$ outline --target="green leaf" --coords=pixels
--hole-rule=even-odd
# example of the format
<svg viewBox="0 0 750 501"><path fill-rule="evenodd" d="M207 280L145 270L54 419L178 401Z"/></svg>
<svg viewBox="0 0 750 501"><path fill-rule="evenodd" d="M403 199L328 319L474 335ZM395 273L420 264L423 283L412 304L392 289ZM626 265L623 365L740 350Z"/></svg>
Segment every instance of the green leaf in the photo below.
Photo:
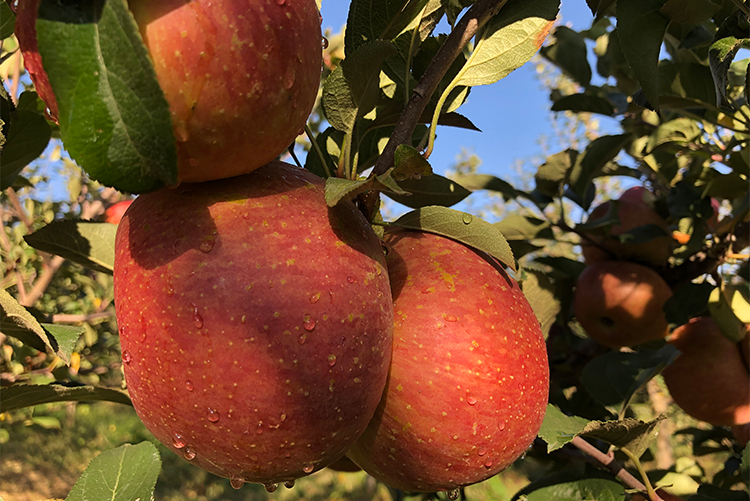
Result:
<svg viewBox="0 0 750 501"><path fill-rule="evenodd" d="M556 296L556 289L555 285L546 274L541 271L535 270L528 268L523 268L524 276L521 287L539 322L543 334L546 339L552 326L561 310L561 302Z"/></svg>
<svg viewBox="0 0 750 501"><path fill-rule="evenodd" d="M718 11L721 6L711 0L667 0L660 9L660 13L673 22L684 24L695 24L709 19Z"/></svg>
<svg viewBox="0 0 750 501"><path fill-rule="evenodd" d="M673 294L665 303L663 309L667 322L673 326L678 326L686 324L690 318L706 313L709 297L714 288L714 286L707 282L698 284L690 282L673 290Z"/></svg>
<svg viewBox="0 0 750 501"><path fill-rule="evenodd" d="M593 421L587 424L580 436L601 440L622 449L626 449L636 457L640 457L648 448L658 434L657 427L667 416L660 416L653 420L646 422L631 418L627 418L615 421Z"/></svg>
<svg viewBox="0 0 750 501"><path fill-rule="evenodd" d="M550 109L553 111L572 111L576 113L586 112L602 114L608 116L615 116L615 110L611 102L607 99L599 96L586 94L571 94L563 97L555 101Z"/></svg>
<svg viewBox="0 0 750 501"><path fill-rule="evenodd" d="M495 225L501 232L507 240L527 240L537 238L543 238L548 239L555 238L550 225L547 221L532 217L525 216L518 214L512 214L505 217Z"/></svg>
<svg viewBox="0 0 750 501"><path fill-rule="evenodd" d="M117 226L112 224L78 220L59 220L51 223L24 238L29 245L39 250L57 255L104 273L112 274L114 262L114 244Z"/></svg>
<svg viewBox="0 0 750 501"><path fill-rule="evenodd" d="M550 197L559 196L560 189L566 180L569 172L576 163L578 156L578 152L572 148L567 150L551 155L538 169L535 175L536 187L541 193Z"/></svg>
<svg viewBox="0 0 750 501"><path fill-rule="evenodd" d="M741 457L741 463L740 468L741 476L747 483L750 478L750 444L746 444L742 452Z"/></svg>
<svg viewBox="0 0 750 501"><path fill-rule="evenodd" d="M515 259L508 243L501 233L490 223L470 214L439 206L429 206L416 209L402 216L390 224L395 226L424 231L444 236L453 239L478 250L484 252L497 259L504 265L516 271Z"/></svg>
<svg viewBox="0 0 750 501"><path fill-rule="evenodd" d="M670 21L659 12L666 0L631 0L623 2L617 2L617 31L620 41L620 45L626 59L635 76L640 83L643 92L653 108L658 108L659 104L658 81L658 69L659 55L662 42Z"/></svg>
<svg viewBox="0 0 750 501"><path fill-rule="evenodd" d="M52 416L35 416L30 419L30 422L35 425L39 426L45 429L61 429L61 425L60 421L56 418Z"/></svg>
<svg viewBox="0 0 750 501"><path fill-rule="evenodd" d="M344 43L346 58L350 57L359 47L375 40L394 40L418 15L428 0L353 0L349 6Z"/></svg>
<svg viewBox="0 0 750 501"><path fill-rule="evenodd" d="M449 87L486 85L496 82L524 64L539 50L556 18L560 4L559 0L539 0L531 2L524 0L510 0L501 10L482 30L475 47L464 66Z"/></svg>
<svg viewBox="0 0 750 501"><path fill-rule="evenodd" d="M654 151L658 146L668 143L677 143L683 145L693 141L700 136L702 132L694 120L689 118L678 118L659 125L649 138L645 152L650 153Z"/></svg>
<svg viewBox="0 0 750 501"><path fill-rule="evenodd" d="M56 402L71 401L108 401L128 405L133 405L126 393L118 390L107 388L56 382L51 384L39 385L16 385L0 389L0 412L8 412L27 407Z"/></svg>
<svg viewBox="0 0 750 501"><path fill-rule="evenodd" d="M51 128L43 114L27 109L17 108L10 112L10 122L6 128L7 134L5 144L0 150L0 165L2 165L2 172L0 176L0 190L4 190L12 185L20 172L32 161L39 157L45 149L51 137Z"/></svg>
<svg viewBox="0 0 750 501"><path fill-rule="evenodd" d="M515 189L511 184L501 179L491 175L483 174L471 174L467 175L457 175L453 176L454 180L464 187L471 191L480 190L488 190L500 193L505 201L510 201L524 194L520 191Z"/></svg>
<svg viewBox="0 0 750 501"><path fill-rule="evenodd" d="M689 497L687 501L747 501L748 497L748 492L725 489L709 484L704 484L699 486L697 494Z"/></svg>
<svg viewBox="0 0 750 501"><path fill-rule="evenodd" d="M412 195L404 196L391 193L385 193L391 198L397 202L411 208L425 207L431 205L437 205L447 207L454 205L467 197L471 192L455 182L442 176L436 174L432 174L418 179L407 179L403 181L399 181L399 186Z"/></svg>
<svg viewBox="0 0 750 501"><path fill-rule="evenodd" d="M739 291L733 290L727 287L723 291L717 286L711 293L709 297L708 306L709 312L724 336L732 342L739 342L745 337L746 333L745 324L738 317L733 308L734 304L739 304L740 300L735 303L734 298L729 299L726 295L734 293L740 295Z"/></svg>
<svg viewBox="0 0 750 501"><path fill-rule="evenodd" d="M582 432L589 422L589 420L576 416L568 416L561 412L558 407L548 403L544 420L538 435L548 444L547 451L549 453L561 448L581 432Z"/></svg>
<svg viewBox="0 0 750 501"><path fill-rule="evenodd" d="M365 179L352 180L341 178L331 177L326 179L325 194L326 201L329 207L333 207L345 199L351 199L364 192L374 190L396 193L396 194L408 196L409 192L402 190L392 177L393 167L381 175Z"/></svg>
<svg viewBox="0 0 750 501"><path fill-rule="evenodd" d="M67 151L71 156L93 179L123 191L138 193L177 183L177 152L168 104L158 83L146 49L140 37L138 28L124 0L95 0L85 3L42 0L37 23L38 46L59 107L60 132Z"/></svg>
<svg viewBox="0 0 750 501"><path fill-rule="evenodd" d="M524 501L623 501L625 498L625 491L623 486L616 481L608 479L596 478L587 478L571 482L559 483L535 490L523 497Z"/></svg>
<svg viewBox="0 0 750 501"><path fill-rule="evenodd" d="M558 26L553 33L554 39L554 43L541 49L541 54L555 64L567 75L584 87L588 86L590 82L592 74L590 66L587 59L587 49L584 37L579 33L565 26Z"/></svg>
<svg viewBox="0 0 750 501"><path fill-rule="evenodd" d="M315 136L315 141L321 153L331 175L335 175L337 163L341 153L341 146L344 134L332 127L329 127L324 131ZM325 178L329 177L324 168L316 148L312 147L307 154L304 167L320 177Z"/></svg>
<svg viewBox="0 0 750 501"><path fill-rule="evenodd" d="M709 50L709 63L716 88L717 106L731 106L727 93L728 74L734 57L741 48L750 48L750 22L742 12L738 9L734 14L726 18L714 36L714 40Z"/></svg>
<svg viewBox="0 0 750 501"><path fill-rule="evenodd" d="M123 501L150 500L154 498L154 489L157 478L161 470L161 462L159 454L155 446L149 442L142 442L136 445L126 444L115 449L104 452L92 460L67 497L65 501L77 501L100 500Z"/></svg>
<svg viewBox="0 0 750 501"><path fill-rule="evenodd" d="M395 180L400 181L411 178L420 179L421 176L430 176L433 172L432 168L428 161L421 155L417 149L410 145L402 144L397 147L394 156L394 169L392 175Z"/></svg>
<svg viewBox="0 0 750 501"><path fill-rule="evenodd" d="M45 351L47 347L54 353L56 353L67 362L70 360L69 355L59 351L59 346L57 340L48 332L44 328L34 316L25 308L14 299L7 291L0 289L0 325L3 325L3 332L9 335L19 338L26 344L40 351ZM19 330L22 334L18 335Z"/></svg>
<svg viewBox="0 0 750 501"><path fill-rule="evenodd" d="M85 329L83 326L67 325L47 323L41 323L41 325L46 331L54 337L57 342L58 346L57 352L66 363L70 363L70 357L75 347L78 338L84 333Z"/></svg>
<svg viewBox="0 0 750 501"><path fill-rule="evenodd" d="M383 62L396 53L396 47L390 41L376 40L362 45L343 61L340 66L332 72L323 84L322 97L322 105L326 120L334 127L339 130L347 133L351 132L357 119L365 115L374 108L380 93L380 73Z"/></svg>
<svg viewBox="0 0 750 501"><path fill-rule="evenodd" d="M631 134L622 134L620 135L606 135L597 138L590 143L582 154L577 156L575 163L569 175L569 184L572 190L584 200L586 191L594 179L601 173L605 166L617 156L622 149L631 141Z"/></svg>
<svg viewBox="0 0 750 501"><path fill-rule="evenodd" d="M4 39L11 36L14 32L15 16L13 12L10 8L6 1L0 0L0 40Z"/></svg>

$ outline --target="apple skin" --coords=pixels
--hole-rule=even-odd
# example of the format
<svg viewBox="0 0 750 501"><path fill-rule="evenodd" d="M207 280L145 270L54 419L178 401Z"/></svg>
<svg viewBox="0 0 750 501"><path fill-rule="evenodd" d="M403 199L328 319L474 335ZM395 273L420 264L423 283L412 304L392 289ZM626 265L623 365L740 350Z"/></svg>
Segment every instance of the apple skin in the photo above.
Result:
<svg viewBox="0 0 750 501"><path fill-rule="evenodd" d="M643 187L633 187L623 193L618 201L618 217L621 223L613 225L609 228L609 238L591 233L581 241L582 253L586 262L590 264L608 260L626 260L635 261L655 266L664 266L672 254L674 243L666 221L652 208L653 194ZM616 237L646 224L653 224L662 228L665 232L665 236L656 238L644 243L621 243ZM589 216L589 222L605 216L609 210L610 202L606 202L593 210Z"/></svg>
<svg viewBox="0 0 750 501"><path fill-rule="evenodd" d="M453 240L429 233L397 230L386 232L386 242L391 246L387 259L394 298L395 320L392 362L384 395L371 423L347 454L361 468L389 486L411 492L429 492L453 489L485 480L508 466L526 450L536 436L544 418L549 392L549 370L545 343L536 317L517 283L494 261Z"/></svg>
<svg viewBox="0 0 750 501"><path fill-rule="evenodd" d="M740 349L741 343L734 343L724 337L715 322L709 317L692 318L688 323L677 328L667 340L682 352L671 365L665 368L662 374L671 396L677 405L692 417L715 425L728 426L742 425L750 422L750 373L743 359Z"/></svg>
<svg viewBox="0 0 750 501"><path fill-rule="evenodd" d="M126 200L114 204L106 209L104 216L104 221L110 223L115 224L119 224L124 214L131 204L132 204L133 200Z"/></svg>
<svg viewBox="0 0 750 501"><path fill-rule="evenodd" d="M114 284L125 379L137 414L155 437L179 455L195 453L192 463L220 476L267 484L292 480L321 469L342 456L367 425L378 405L387 376L392 344L393 309L382 244L360 212L349 201L328 209L324 197L324 182L309 172L278 161L249 174L231 179L165 189L138 197L120 222L116 238Z"/></svg>
<svg viewBox="0 0 750 501"><path fill-rule="evenodd" d="M356 464L347 457L343 456L328 466L329 469L340 472L354 472L363 471Z"/></svg>
<svg viewBox="0 0 750 501"><path fill-rule="evenodd" d="M649 341L664 338L669 332L668 324L662 310L663 306L672 294L668 286L660 276L653 270L635 263L624 261L604 261L587 266L578 278L573 305L576 317L592 339L606 346L612 347L633 346Z"/></svg>

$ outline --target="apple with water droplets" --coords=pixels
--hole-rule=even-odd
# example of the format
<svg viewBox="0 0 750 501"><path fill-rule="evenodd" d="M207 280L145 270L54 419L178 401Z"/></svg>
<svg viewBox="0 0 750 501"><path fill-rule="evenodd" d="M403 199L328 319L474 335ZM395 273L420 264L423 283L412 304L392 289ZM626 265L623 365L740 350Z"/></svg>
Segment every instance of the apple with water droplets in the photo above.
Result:
<svg viewBox="0 0 750 501"><path fill-rule="evenodd" d="M157 78L169 104L177 144L179 177L182 182L198 182L229 177L249 172L266 164L284 152L302 130L315 102L319 85L322 61L320 17L315 0L128 0L129 4L153 63ZM27 69L55 121L58 107L37 46L36 21L40 0L24 0L18 4L16 32Z"/></svg>
<svg viewBox="0 0 750 501"><path fill-rule="evenodd" d="M393 307L382 244L360 212L348 201L329 209L325 202L323 181L307 171L276 161L254 172L229 179L165 189L136 198L118 226L114 274L116 310L119 327L125 378L135 409L147 428L170 449L210 472L233 479L233 486L248 481L268 484L292 481L327 466L343 455L368 425L382 395L390 360L393 323Z"/></svg>
<svg viewBox="0 0 750 501"><path fill-rule="evenodd" d="M549 369L545 344L538 321L519 286L495 260L456 241L429 233L399 230L386 233L386 241L390 247L387 260L394 300L394 335L392 361L384 396L371 423L346 455L360 467L389 486L408 491L428 492L446 490L454 495L460 487L482 481L496 474L521 456L537 435L545 414L549 389Z"/></svg>

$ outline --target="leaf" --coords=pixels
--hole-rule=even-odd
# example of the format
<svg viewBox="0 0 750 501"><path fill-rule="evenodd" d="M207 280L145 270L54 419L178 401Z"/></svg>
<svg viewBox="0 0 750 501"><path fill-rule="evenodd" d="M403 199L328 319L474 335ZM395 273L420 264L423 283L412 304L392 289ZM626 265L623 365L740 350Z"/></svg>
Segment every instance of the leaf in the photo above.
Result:
<svg viewBox="0 0 750 501"><path fill-rule="evenodd" d="M506 240L527 240L537 238L542 238L549 239L554 237L550 224L546 221L537 218L525 216L518 214L510 214L494 225L503 233Z"/></svg>
<svg viewBox="0 0 750 501"><path fill-rule="evenodd" d="M740 467L741 477L747 480L750 476L750 444L746 444L742 452L741 457L741 463Z"/></svg>
<svg viewBox="0 0 750 501"><path fill-rule="evenodd" d="M578 152L572 148L567 150L551 155L538 169L535 175L536 187L543 194L552 197L559 195L560 189L567 178L570 170L576 163L578 156Z"/></svg>
<svg viewBox="0 0 750 501"><path fill-rule="evenodd" d="M456 175L452 177L462 186L472 191L479 190L487 190L499 192L505 201L513 200L524 193L517 190L509 183L501 179L491 175L481 174L471 174L467 175Z"/></svg>
<svg viewBox="0 0 750 501"><path fill-rule="evenodd" d="M538 51L556 19L560 4L559 0L539 0L531 2L524 0L510 0L501 10L499 14L492 18L482 30L475 47L463 68L451 83L450 87L486 85L496 82L524 64Z"/></svg>
<svg viewBox="0 0 750 501"><path fill-rule="evenodd" d="M326 201L329 207L333 207L345 199L351 199L364 192L374 190L388 192L392 192L401 195L408 195L409 193L400 188L396 183L391 176L393 167L383 174L375 177L364 179L354 180L332 177L326 179L325 192Z"/></svg>
<svg viewBox="0 0 750 501"><path fill-rule="evenodd" d="M442 176L435 174L416 179L408 179L403 181L399 181L399 186L412 195L404 196L391 193L385 193L391 198L397 202L411 208L425 207L431 205L436 205L447 207L457 204L466 198L471 192L459 184Z"/></svg>
<svg viewBox="0 0 750 501"><path fill-rule="evenodd" d="M598 137L589 144L584 152L576 157L575 164L571 170L569 176L569 184L572 190L581 197L585 199L586 192L595 177L599 175L607 164L614 159L625 146L631 141L631 134L622 134L620 135L607 135Z"/></svg>
<svg viewBox="0 0 750 501"><path fill-rule="evenodd" d="M129 405L133 405L126 393L118 390L107 388L67 383L54 382L50 384L38 385L16 385L0 389L0 412L8 412L27 407L56 402L71 401L107 401Z"/></svg>
<svg viewBox="0 0 750 501"><path fill-rule="evenodd" d="M553 111L571 111L577 113L585 112L596 113L608 116L615 116L615 110L612 104L608 99L598 96L586 94L571 94L563 97L555 101L550 109Z"/></svg>
<svg viewBox="0 0 750 501"><path fill-rule="evenodd" d="M508 243L503 236L492 224L470 214L439 206L429 206L416 209L402 216L389 224L401 227L429 232L451 238L480 251L484 252L497 259L504 265L516 271L515 261Z"/></svg>
<svg viewBox="0 0 750 501"><path fill-rule="evenodd" d="M687 501L747 501L748 497L748 492L725 489L709 484L703 484L699 486L696 495L690 496Z"/></svg>
<svg viewBox="0 0 750 501"><path fill-rule="evenodd" d="M555 286L546 274L540 271L524 268L524 278L521 284L522 290L533 310L538 320L545 339L547 338L550 329L556 319L558 314L561 310L561 302L557 299Z"/></svg>
<svg viewBox="0 0 750 501"><path fill-rule="evenodd" d="M590 395L599 402L609 408L618 411L627 405L637 391L651 379L658 374L676 358L679 352L674 346L668 344L657 350L641 350L632 353L624 352L609 352L594 358L584 367L581 377L583 385Z"/></svg>
<svg viewBox="0 0 750 501"><path fill-rule="evenodd" d="M677 143L683 145L693 141L703 133L692 118L678 118L659 125L649 138L645 152L650 153L654 151L657 147L667 143Z"/></svg>
<svg viewBox="0 0 750 501"><path fill-rule="evenodd" d="M547 450L547 454L561 448L581 432L582 432L589 422L589 420L576 416L567 416L554 405L548 403L544 420L538 434L548 445Z"/></svg>
<svg viewBox="0 0 750 501"><path fill-rule="evenodd" d="M157 478L161 470L161 461L156 447L149 442L142 442L136 445L126 444L115 449L103 452L91 461L86 469L76 483L65 501L109 500L114 501L146 501L154 498L154 489Z"/></svg>
<svg viewBox="0 0 750 501"><path fill-rule="evenodd" d="M380 92L380 74L382 63L389 57L396 53L396 47L389 41L375 40L362 45L350 55L331 73L323 84L322 97L322 105L326 120L335 128L346 133L351 132L357 119L363 116L374 108Z"/></svg>
<svg viewBox="0 0 750 501"><path fill-rule="evenodd" d="M10 122L7 128L7 135L5 144L0 150L0 165L2 165L2 172L0 176L0 190L4 190L12 185L20 172L32 161L39 157L45 149L51 137L51 128L43 114L26 109L18 108L10 112Z"/></svg>
<svg viewBox="0 0 750 501"><path fill-rule="evenodd" d="M46 429L61 429L61 425L59 420L52 416L35 416L30 419L31 423L39 426Z"/></svg>
<svg viewBox="0 0 750 501"><path fill-rule="evenodd" d="M35 317L25 308L14 299L7 291L0 289L0 325L3 325L3 331L10 335L17 337L16 330L20 330L25 333L25 343L40 351L44 351L47 347L54 353L59 352L59 346L57 341L51 334L46 331ZM66 358L63 352L58 354L69 363L69 356ZM7 329L6 326L11 327L16 327L16 329Z"/></svg>
<svg viewBox="0 0 750 501"><path fill-rule="evenodd" d="M666 302L663 308L667 322L672 326L678 326L686 324L690 318L704 314L707 310L707 306L710 294L714 290L714 286L707 282L698 284L690 282L673 290L673 294Z"/></svg>
<svg viewBox="0 0 750 501"><path fill-rule="evenodd" d="M727 297L728 294L734 293L739 294L739 291L734 291L727 287L723 290L716 286L709 296L708 306L709 312L724 336L732 342L739 342L744 338L747 332L743 321L738 318L733 309L734 304L740 304L741 299L738 298L737 302Z"/></svg>
<svg viewBox="0 0 750 501"><path fill-rule="evenodd" d="M640 83L643 92L653 108L658 108L659 104L658 81L658 69L659 55L662 42L670 20L659 13L666 0L631 0L623 2L617 2L616 10L617 16L617 31L620 41L620 47L633 73Z"/></svg>
<svg viewBox="0 0 750 501"><path fill-rule="evenodd" d="M93 179L123 191L138 193L177 183L177 152L168 104L160 87L135 22L124 0L95 0L83 3L42 0L37 23L38 46L59 108L60 133L68 153Z"/></svg>
<svg viewBox="0 0 750 501"><path fill-rule="evenodd" d="M660 9L660 13L673 22L684 24L695 24L709 19L718 11L721 6L711 0L667 0Z"/></svg>
<svg viewBox="0 0 750 501"><path fill-rule="evenodd" d="M10 37L14 33L15 17L14 13L10 8L6 1L0 1L0 40Z"/></svg>
<svg viewBox="0 0 750 501"><path fill-rule="evenodd" d="M526 501L622 501L625 499L625 491L623 486L615 480L600 478L586 478L575 481L559 483L543 487L528 493L522 499Z"/></svg>
<svg viewBox="0 0 750 501"><path fill-rule="evenodd" d="M51 223L23 238L29 245L39 250L57 255L104 273L112 274L114 262L114 244L117 226L113 224L78 220L59 220Z"/></svg>
<svg viewBox="0 0 750 501"><path fill-rule="evenodd" d="M423 0L353 0L349 6L344 45L347 59L359 47L375 40L392 40L402 32L420 13L427 1Z"/></svg>
<svg viewBox="0 0 750 501"><path fill-rule="evenodd" d="M569 28L564 26L558 26L553 33L554 39L554 43L541 49L541 54L555 64L567 75L582 86L587 87L590 82L592 74L590 66L587 59L587 47L583 36Z"/></svg>
<svg viewBox="0 0 750 501"><path fill-rule="evenodd" d="M648 448L658 434L657 427L667 416L660 416L653 420L646 422L631 418L627 418L615 421L591 421L579 436L601 440L622 449L627 449L634 457L640 457Z"/></svg>
<svg viewBox="0 0 750 501"><path fill-rule="evenodd" d="M343 141L343 133L331 127L329 127L324 131L315 136L315 142L319 149L328 168L328 173L334 175L336 171L336 166L341 153L341 145ZM315 147L312 147L306 156L304 168L323 178L329 177L325 170Z"/></svg>
<svg viewBox="0 0 750 501"><path fill-rule="evenodd" d="M46 323L41 323L41 325L46 331L54 337L57 342L58 346L57 352L66 363L70 363L70 358L79 337L84 333L85 329L81 324L81 326Z"/></svg>
<svg viewBox="0 0 750 501"><path fill-rule="evenodd" d="M717 106L731 106L727 93L728 74L734 57L741 48L750 48L750 22L742 12L738 9L734 14L726 18L714 36L714 40L709 49L709 63L713 77L716 90Z"/></svg>
<svg viewBox="0 0 750 501"><path fill-rule="evenodd" d="M394 154L394 168L392 176L396 181L401 181L412 178L418 179L422 176L430 176L433 172L432 168L428 161L421 155L417 149L410 145L402 144L397 147Z"/></svg>

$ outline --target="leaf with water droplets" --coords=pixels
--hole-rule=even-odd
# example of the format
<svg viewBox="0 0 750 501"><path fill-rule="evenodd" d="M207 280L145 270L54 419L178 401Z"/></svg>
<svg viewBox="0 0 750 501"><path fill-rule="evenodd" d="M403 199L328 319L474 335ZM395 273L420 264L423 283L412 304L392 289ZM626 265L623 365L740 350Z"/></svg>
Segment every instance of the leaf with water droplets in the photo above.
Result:
<svg viewBox="0 0 750 501"><path fill-rule="evenodd" d="M590 421L577 416L568 416L563 413L554 405L548 404L544 420L538 435L548 444L547 452L549 453L562 447L569 442L583 430Z"/></svg>
<svg viewBox="0 0 750 501"><path fill-rule="evenodd" d="M429 206L414 210L402 216L389 224L400 227L433 233L453 239L480 251L484 252L497 259L504 265L516 271L515 259L508 243L500 231L492 224L470 214L439 206Z"/></svg>
<svg viewBox="0 0 750 501"><path fill-rule="evenodd" d="M104 452L92 460L67 497L66 501L108 500L113 501L130 501L139 500L144 501L153 499L156 480L161 470L161 462L159 454L155 446L149 442L142 442L136 445L126 444L115 449Z"/></svg>
<svg viewBox="0 0 750 501"><path fill-rule="evenodd" d="M72 383L54 383L43 385L17 385L0 389L0 412L9 412L13 410L54 402L73 401L108 401L128 405L132 405L130 400L126 394L118 390L107 388L83 385L76 385Z"/></svg>

